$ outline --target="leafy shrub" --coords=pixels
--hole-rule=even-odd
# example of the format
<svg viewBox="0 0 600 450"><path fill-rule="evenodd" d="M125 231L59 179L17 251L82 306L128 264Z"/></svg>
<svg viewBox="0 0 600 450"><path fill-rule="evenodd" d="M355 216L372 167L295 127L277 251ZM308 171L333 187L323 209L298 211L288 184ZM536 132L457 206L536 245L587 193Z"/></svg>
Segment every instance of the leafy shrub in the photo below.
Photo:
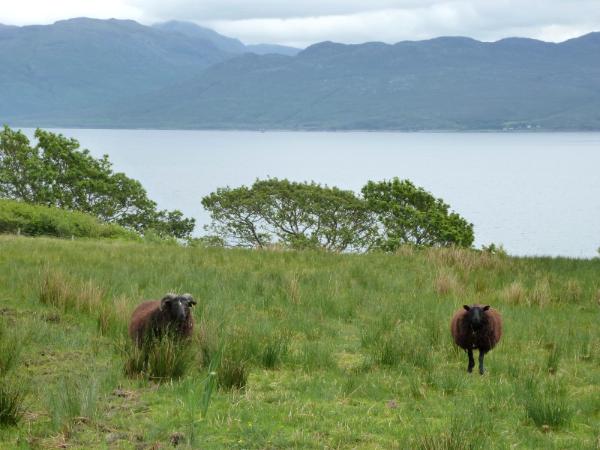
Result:
<svg viewBox="0 0 600 450"><path fill-rule="evenodd" d="M114 224L104 223L90 215L79 212L69 211L51 207L30 204L17 201L0 199L0 233L6 233L21 234L31 236L39 236L43 235L66 238L75 237L104 238L137 239L137 234L122 227Z"/></svg>
<svg viewBox="0 0 600 450"><path fill-rule="evenodd" d="M36 145L32 146L27 136L20 131L14 131L6 125L0 132L0 197L27 202L31 204L42 205L87 213L103 221L114 223L143 232L152 229L161 236L170 236L176 238L189 238L194 228L195 219L185 218L180 211L156 210L156 203L149 199L145 190L139 182L121 173L114 173L107 154L96 160L87 149L81 149L78 141L62 135L39 129L35 131Z"/></svg>

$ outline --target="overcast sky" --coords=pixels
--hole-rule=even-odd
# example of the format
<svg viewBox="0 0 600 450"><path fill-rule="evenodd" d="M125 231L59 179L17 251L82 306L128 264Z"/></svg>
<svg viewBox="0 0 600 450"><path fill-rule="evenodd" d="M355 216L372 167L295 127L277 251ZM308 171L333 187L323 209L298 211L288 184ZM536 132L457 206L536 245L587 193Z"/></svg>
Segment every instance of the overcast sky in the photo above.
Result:
<svg viewBox="0 0 600 450"><path fill-rule="evenodd" d="M304 47L313 43L326 40L348 43L371 41L382 41L392 43L402 40L415 40L447 35L461 35L489 41L511 36L529 37L558 42L593 31L600 31L600 0L304 0L300 1L278 0L18 0L0 0L0 23L13 25L46 24L66 18L81 17L132 19L145 24L176 19L192 21L248 43L268 42Z"/></svg>

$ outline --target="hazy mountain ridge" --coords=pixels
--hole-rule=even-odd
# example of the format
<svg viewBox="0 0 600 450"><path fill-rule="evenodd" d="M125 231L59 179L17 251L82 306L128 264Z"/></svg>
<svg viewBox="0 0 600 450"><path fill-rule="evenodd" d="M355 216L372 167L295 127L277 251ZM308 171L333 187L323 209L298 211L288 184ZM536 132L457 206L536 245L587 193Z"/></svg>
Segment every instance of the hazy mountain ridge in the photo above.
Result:
<svg viewBox="0 0 600 450"><path fill-rule="evenodd" d="M133 21L111 20L100 20L80 18L57 22L53 25L41 26L11 27L0 34L0 58L3 62L0 68L0 117L40 117L43 123L43 118L60 117L71 111L77 112L81 109L90 107L94 109L114 99L135 94L147 93L197 73L215 63L231 57L214 46L209 40L192 39L176 34L167 34L139 24Z"/></svg>
<svg viewBox="0 0 600 450"><path fill-rule="evenodd" d="M37 51L15 52L19 64L11 63L0 67L0 120L19 125L168 128L281 129L385 129L408 130L441 129L600 129L600 33L593 33L557 44L522 38L509 38L490 43L463 37L444 37L421 41L404 41L393 45L377 42L349 45L330 42L316 43L294 56L243 53L250 46L190 23L174 22L148 27L130 21L78 19L55 24L51 40L34 39L45 27L33 27L23 45ZM27 27L0 27L0 58L10 57L12 36ZM78 29L76 45L66 39L68 29ZM101 82L91 82L89 73L101 72ZM68 73L50 69L57 65L55 54ZM100 43L89 37L95 34L104 36ZM91 64L86 61L86 56L95 57Z"/></svg>
<svg viewBox="0 0 600 450"><path fill-rule="evenodd" d="M130 20L76 18L57 22L51 25L37 25L20 27L0 25L0 121L29 121L42 124L52 122L77 121L82 114L89 116L121 99L136 97L193 77L209 66L236 56L235 43L239 43L242 53L247 51L241 42L191 24L178 23L178 27L188 26L188 33L184 34L167 28L145 26ZM221 44L216 46L215 41L230 42L230 52Z"/></svg>
<svg viewBox="0 0 600 450"><path fill-rule="evenodd" d="M559 44L515 38L488 43L460 37L448 37L422 41L407 41L391 45L377 42L353 45L324 42L309 47L295 57L246 55L211 66L195 79L164 90L132 107L124 109L119 121L127 126L146 126L174 128L310 129L387 129L410 130L439 129L600 129L600 58L592 57L600 53L600 41L597 33Z"/></svg>
<svg viewBox="0 0 600 450"><path fill-rule="evenodd" d="M290 56L296 55L301 49L287 46L272 44L259 44L245 45L240 40L222 35L208 28L202 27L191 22L173 21L159 23L152 26L162 30L181 33L188 36L202 38L208 40L218 48L227 52L240 54L249 52L259 54L266 54L271 53L282 54Z"/></svg>

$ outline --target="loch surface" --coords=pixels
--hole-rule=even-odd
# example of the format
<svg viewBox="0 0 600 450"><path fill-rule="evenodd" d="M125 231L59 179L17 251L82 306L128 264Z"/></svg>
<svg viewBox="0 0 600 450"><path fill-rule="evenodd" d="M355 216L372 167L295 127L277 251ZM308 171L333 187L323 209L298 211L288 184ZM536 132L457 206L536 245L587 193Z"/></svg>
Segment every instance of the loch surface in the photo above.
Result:
<svg viewBox="0 0 600 450"><path fill-rule="evenodd" d="M369 180L380 180L394 177L407 178L443 199L475 226L476 246L492 243L501 244L512 255L541 255L581 257L595 257L600 243L600 133L428 133L346 132L342 133L136 130L59 129L52 130L77 139L96 156L108 154L116 170L141 181L160 208L178 209L197 219L196 235L203 234L202 227L211 220L200 204L201 198L218 187L251 184L256 178L277 177L300 181L312 181L357 191ZM33 136L33 130L25 129L28 135Z"/></svg>

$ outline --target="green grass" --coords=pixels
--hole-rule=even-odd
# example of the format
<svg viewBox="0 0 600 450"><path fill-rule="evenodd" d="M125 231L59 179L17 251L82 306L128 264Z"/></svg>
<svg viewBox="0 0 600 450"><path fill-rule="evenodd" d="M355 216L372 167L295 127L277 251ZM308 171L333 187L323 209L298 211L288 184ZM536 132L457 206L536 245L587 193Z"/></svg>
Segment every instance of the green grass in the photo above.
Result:
<svg viewBox="0 0 600 450"><path fill-rule="evenodd" d="M0 382L0 427L12 426L16 425L21 421L24 407L23 403L24 399L24 391L22 386L13 384L9 381L2 379Z"/></svg>
<svg viewBox="0 0 600 450"><path fill-rule="evenodd" d="M115 224L103 223L92 215L74 211L69 211L54 207L50 207L5 199L0 199L0 233L10 233L34 236L50 236L71 238L75 237L80 238L84 237L91 238L115 238L131 240L140 239L136 233Z"/></svg>
<svg viewBox="0 0 600 450"><path fill-rule="evenodd" d="M320 252L263 251L192 248L138 242L77 240L0 236L0 344L4 386L19 388L18 408L20 420L17 424L0 424L0 448L144 448L179 444L179 448L412 448L435 449L505 448L594 449L600 444L600 261L557 258L513 258L471 251L402 249L397 254L339 255ZM135 349L127 343L126 328L132 309L143 299L158 299L168 291L191 292L196 298L194 335L183 352L185 363L178 365L170 348L162 348L133 360ZM467 356L453 346L449 332L450 315L463 303L491 304L502 312L505 327L502 342L486 358L486 376L466 374ZM135 370L125 371L131 361Z"/></svg>

